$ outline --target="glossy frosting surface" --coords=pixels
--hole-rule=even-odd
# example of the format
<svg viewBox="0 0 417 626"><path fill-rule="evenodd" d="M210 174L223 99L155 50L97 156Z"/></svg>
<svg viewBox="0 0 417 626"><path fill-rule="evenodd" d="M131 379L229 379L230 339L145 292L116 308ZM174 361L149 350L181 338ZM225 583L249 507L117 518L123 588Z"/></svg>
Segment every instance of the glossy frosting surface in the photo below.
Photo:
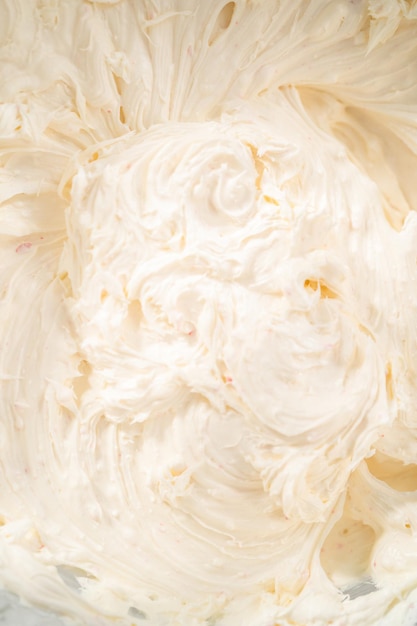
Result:
<svg viewBox="0 0 417 626"><path fill-rule="evenodd" d="M0 583L28 600L89 625L198 626L347 626L406 623L417 594L417 4L403 0L281 0L128 0L92 2L77 0L3 0L0 11Z"/></svg>

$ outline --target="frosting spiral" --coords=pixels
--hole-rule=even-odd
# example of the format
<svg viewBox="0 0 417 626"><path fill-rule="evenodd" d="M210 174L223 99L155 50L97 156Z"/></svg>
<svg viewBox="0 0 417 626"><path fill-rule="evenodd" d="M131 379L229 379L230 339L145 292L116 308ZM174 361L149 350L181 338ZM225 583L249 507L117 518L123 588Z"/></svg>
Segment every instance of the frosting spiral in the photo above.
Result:
<svg viewBox="0 0 417 626"><path fill-rule="evenodd" d="M26 599L87 625L278 626L385 625L409 620L417 595L417 438L417 198L414 172L417 165L417 8L406 1L215 0L209 3L181 0L35 1L5 0L0 8L0 263L0 487L0 582Z"/></svg>

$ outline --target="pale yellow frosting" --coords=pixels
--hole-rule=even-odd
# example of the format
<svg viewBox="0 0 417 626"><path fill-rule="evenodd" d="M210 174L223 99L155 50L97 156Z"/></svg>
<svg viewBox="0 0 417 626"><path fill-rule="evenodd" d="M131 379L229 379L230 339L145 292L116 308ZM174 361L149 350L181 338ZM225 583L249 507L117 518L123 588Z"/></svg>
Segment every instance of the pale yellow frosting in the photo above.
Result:
<svg viewBox="0 0 417 626"><path fill-rule="evenodd" d="M91 2L79 0L3 0L0 6L0 406L0 583L27 600L89 625L198 626L392 626L412 619L417 583L417 4L403 0L130 0Z"/></svg>

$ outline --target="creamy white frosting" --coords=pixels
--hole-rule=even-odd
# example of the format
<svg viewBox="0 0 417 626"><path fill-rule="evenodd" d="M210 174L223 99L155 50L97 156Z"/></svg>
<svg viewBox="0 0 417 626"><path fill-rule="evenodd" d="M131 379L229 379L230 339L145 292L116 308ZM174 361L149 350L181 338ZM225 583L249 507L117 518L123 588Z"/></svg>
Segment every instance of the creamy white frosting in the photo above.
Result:
<svg viewBox="0 0 417 626"><path fill-rule="evenodd" d="M409 620L417 596L417 212L417 6L404 0L338 0L334 2L279 0L129 0L95 2L4 0L0 8L0 334L0 582L23 598L85 624L185 626L393 625Z"/></svg>

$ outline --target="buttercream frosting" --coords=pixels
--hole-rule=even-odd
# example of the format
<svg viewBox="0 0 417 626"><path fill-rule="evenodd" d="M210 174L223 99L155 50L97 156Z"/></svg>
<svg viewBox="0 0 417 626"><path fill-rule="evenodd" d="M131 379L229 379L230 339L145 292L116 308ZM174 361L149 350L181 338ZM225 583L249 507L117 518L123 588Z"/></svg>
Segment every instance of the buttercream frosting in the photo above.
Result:
<svg viewBox="0 0 417 626"><path fill-rule="evenodd" d="M406 623L417 597L417 288L417 5L403 0L281 0L139 0L99 1L4 0L0 8L0 408L0 582L23 598L87 625L234 626L347 626Z"/></svg>

